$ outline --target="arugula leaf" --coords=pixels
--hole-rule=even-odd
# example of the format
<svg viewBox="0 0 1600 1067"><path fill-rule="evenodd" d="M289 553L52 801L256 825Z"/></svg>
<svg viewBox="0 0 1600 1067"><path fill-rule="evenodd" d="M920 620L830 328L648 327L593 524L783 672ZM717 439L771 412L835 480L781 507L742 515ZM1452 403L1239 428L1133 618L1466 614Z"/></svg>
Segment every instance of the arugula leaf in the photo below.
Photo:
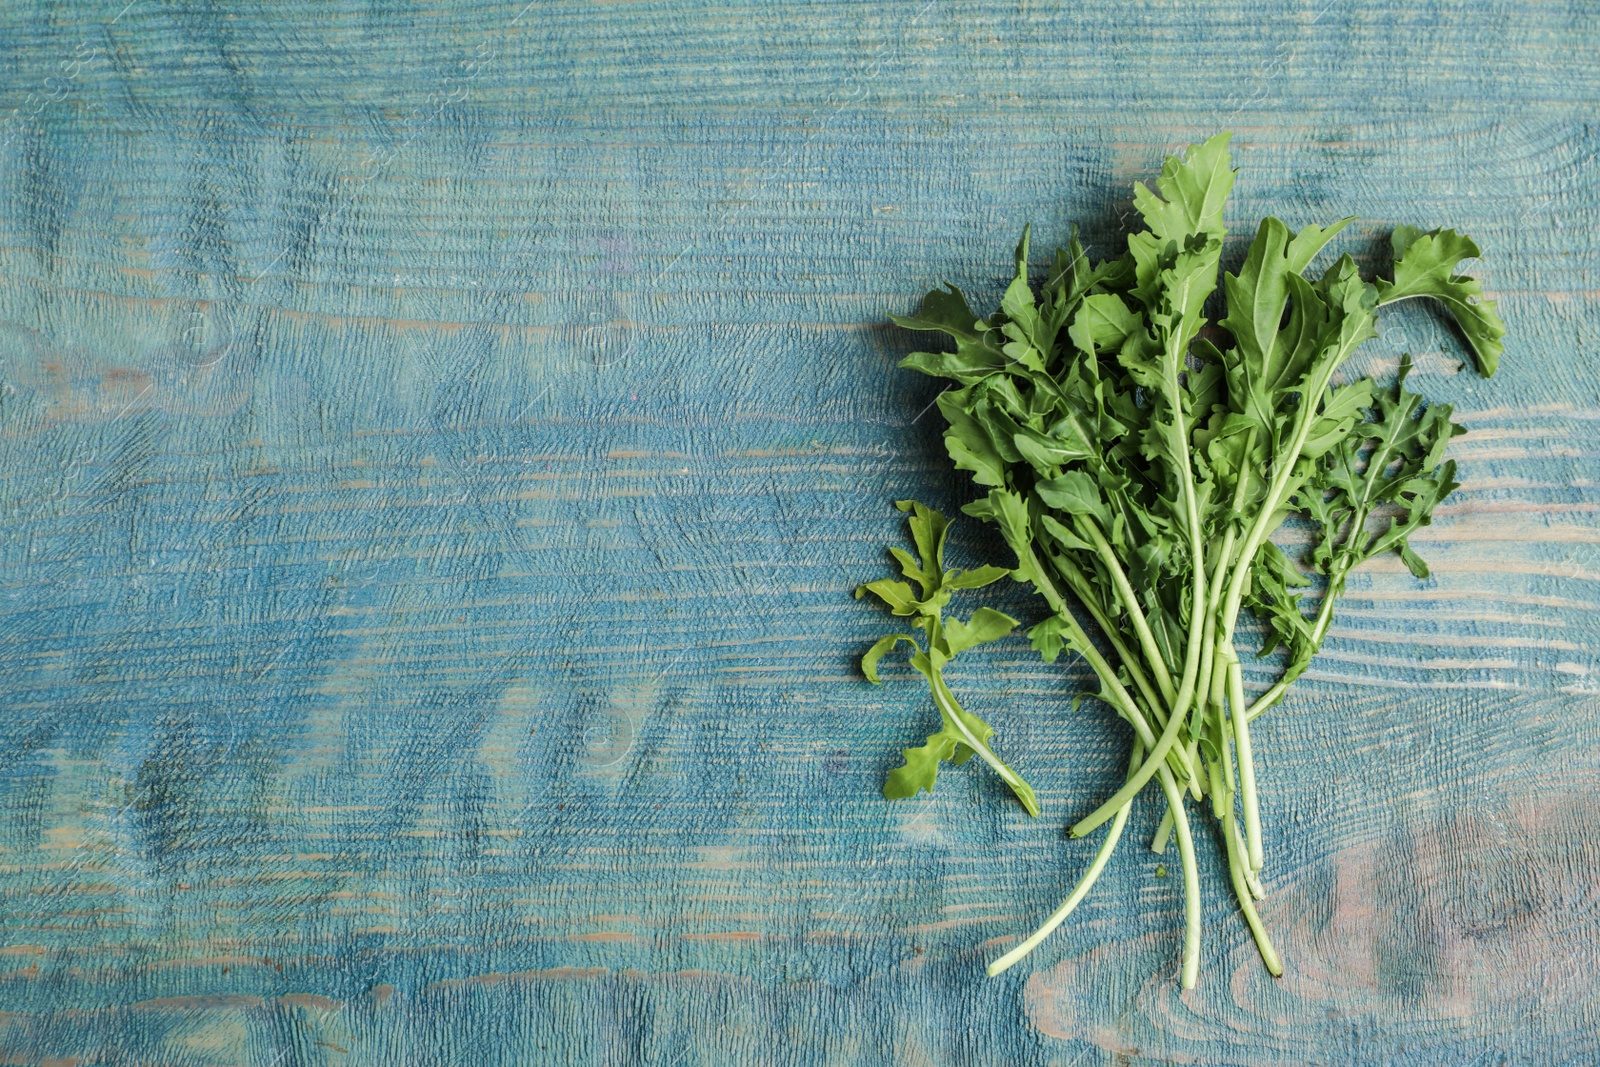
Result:
<svg viewBox="0 0 1600 1067"><path fill-rule="evenodd" d="M908 524L921 562L919 570L928 575L942 575L944 546L948 525L944 514L913 500L900 500L895 502L895 507L902 512L909 513Z"/></svg>
<svg viewBox="0 0 1600 1067"><path fill-rule="evenodd" d="M1289 649L1291 666L1309 662L1316 649L1311 626L1300 609L1298 595L1290 590L1307 587L1312 581L1299 572L1275 544L1269 541L1263 543L1252 571L1252 587L1248 595L1248 604L1256 615L1269 625L1269 630L1257 656L1265 657L1281 644Z"/></svg>
<svg viewBox="0 0 1600 1067"><path fill-rule="evenodd" d="M1069 330L1069 336L1079 349L1091 355L1103 350L1118 351L1128 337L1142 332L1144 325L1142 312L1129 308L1121 297L1112 293L1102 293L1090 296L1083 300Z"/></svg>
<svg viewBox="0 0 1600 1067"><path fill-rule="evenodd" d="M993 519L1000 528L1004 538L1011 547L1019 562L1013 573L1014 579L1025 583L1034 582L1038 576L1036 570L1027 561L1032 556L1027 547L1032 544L1032 528L1027 504L1017 493L996 489L987 494L987 515L983 509L975 508L968 513Z"/></svg>
<svg viewBox="0 0 1600 1067"><path fill-rule="evenodd" d="M1205 234L1219 239L1227 233L1222 222L1223 211L1235 177L1227 147L1233 134L1224 130L1202 144L1191 147L1184 159L1168 156L1155 183L1161 195L1157 197L1142 183L1134 184L1134 203L1153 236L1161 240L1181 241L1193 234Z"/></svg>
<svg viewBox="0 0 1600 1067"><path fill-rule="evenodd" d="M1035 482L1034 491L1042 502L1059 513L1076 516L1085 516L1096 520L1103 529L1112 525L1110 510L1102 497L1098 486L1085 471L1074 470L1050 479Z"/></svg>
<svg viewBox="0 0 1600 1067"><path fill-rule="evenodd" d="M997 581L1011 573L1008 569L986 564L968 571L954 570L945 573L944 588L953 589L974 589L984 587Z"/></svg>
<svg viewBox="0 0 1600 1067"><path fill-rule="evenodd" d="M1301 273L1307 268L1314 257L1328 242L1351 222L1355 220L1355 216L1349 216L1325 228L1310 224L1302 228L1290 244L1287 253L1290 270L1297 274Z"/></svg>
<svg viewBox="0 0 1600 1067"><path fill-rule="evenodd" d="M959 619L952 617L944 621L944 635L947 654L951 656L979 645L999 640L1013 631L1018 624L1017 620L991 608L982 607L975 612L968 623L962 623Z"/></svg>
<svg viewBox="0 0 1600 1067"><path fill-rule="evenodd" d="M944 290L936 289L926 294L916 315L907 316L889 315L892 321L906 329L945 332L958 341L979 342L985 332L975 329L978 320L960 289L950 284Z"/></svg>
<svg viewBox="0 0 1600 1067"><path fill-rule="evenodd" d="M1064 619L1059 616L1052 615L1028 630L1031 644L1046 663L1054 663L1062 651L1073 648L1071 633Z"/></svg>
<svg viewBox="0 0 1600 1067"><path fill-rule="evenodd" d="M960 737L950 726L928 736L925 745L902 750L903 765L890 771L882 788L883 797L891 800L913 798L920 789L931 793L936 783L939 763L948 761L958 764L966 760L957 758L957 750L960 745Z"/></svg>
<svg viewBox="0 0 1600 1067"><path fill-rule="evenodd" d="M892 651L901 643L906 643L914 649L920 648L914 636L904 633L894 633L885 636L875 643L861 659L861 668L866 678L875 685L882 684L877 668L883 657Z"/></svg>
<svg viewBox="0 0 1600 1067"><path fill-rule="evenodd" d="M948 428L944 436L947 451L956 468L971 471L979 485L999 486L1005 484L1005 458L984 426L973 412L973 399L970 386L964 389L948 391L939 395L935 403L947 420Z"/></svg>
<svg viewBox="0 0 1600 1067"><path fill-rule="evenodd" d="M1393 281L1377 280L1380 303L1389 304L1416 297L1432 297L1443 302L1472 349L1480 372L1486 377L1494 375L1503 352L1506 329L1497 312L1495 302L1483 298L1480 283L1469 276L1453 274L1455 266L1463 260L1477 258L1482 254L1473 240L1450 229L1423 232L1412 226L1399 226L1393 231L1394 275Z"/></svg>
<svg viewBox="0 0 1600 1067"><path fill-rule="evenodd" d="M1410 356L1405 356L1391 390L1377 394L1368 419L1358 425L1302 494L1299 503L1322 527L1313 557L1337 595L1349 570L1384 551L1397 550L1417 578L1428 577L1427 565L1411 550L1406 538L1431 522L1433 510L1456 487L1454 462L1442 458L1449 439L1466 431L1451 421L1452 408L1448 404L1426 405L1422 397L1403 387L1411 368ZM1368 519L1388 512L1387 530L1371 531Z"/></svg>
<svg viewBox="0 0 1600 1067"><path fill-rule="evenodd" d="M988 744L994 732L983 720L962 708L942 677L943 668L961 652L1004 638L1018 625L1017 620L991 608L979 607L967 622L943 614L954 590L986 587L1011 572L1007 568L985 565L970 570L946 569L943 562L948 523L943 513L913 500L900 500L895 505L906 517L916 555L894 546L889 550L905 576L919 584L922 594L919 599L907 583L889 578L861 584L854 593L858 599L869 592L888 606L895 615L914 618L913 626L921 635L903 632L889 634L874 643L861 659L861 671L871 683L880 684L879 666L884 657L903 644L910 646L910 665L925 677L944 725L921 746L904 750L904 765L891 773L883 788L889 799L911 798L919 789L933 790L939 762L963 763L976 752L1003 778L1032 816L1039 813L1036 797L1024 779L997 757Z"/></svg>
<svg viewBox="0 0 1600 1067"><path fill-rule="evenodd" d="M952 378L965 384L980 380L1007 364L1005 354L988 339L988 330L980 327L962 292L953 285L944 290L933 290L926 295L917 314L910 316L890 315L891 320L902 327L915 330L943 332L956 341L956 351L952 353L915 352L905 357L898 366L934 376Z"/></svg>
<svg viewBox="0 0 1600 1067"><path fill-rule="evenodd" d="M962 708L936 674L929 674L936 702L940 708L943 725L939 731L928 736L923 746L902 750L903 764L889 773L881 790L886 799L910 799L920 790L932 791L936 783L939 764L946 761L960 767L976 752L990 763L1008 783L1030 816L1037 817L1040 811L1035 793L1030 786L994 756L988 744L995 733L984 721Z"/></svg>

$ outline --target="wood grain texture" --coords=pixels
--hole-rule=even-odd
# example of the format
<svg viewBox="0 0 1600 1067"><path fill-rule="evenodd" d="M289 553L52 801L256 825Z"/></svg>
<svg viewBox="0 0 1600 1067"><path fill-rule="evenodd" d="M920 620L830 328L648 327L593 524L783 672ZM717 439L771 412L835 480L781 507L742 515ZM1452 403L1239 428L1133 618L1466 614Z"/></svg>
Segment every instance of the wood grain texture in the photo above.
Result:
<svg viewBox="0 0 1600 1067"><path fill-rule="evenodd" d="M1600 437L1600 18L1587 3L953 3L245 3L5 4L0 67L0 1063L48 1065L951 1064L1588 1064L1600 1062ZM885 618L847 596L899 534L892 498L965 499L938 446L933 384L892 368L914 341L883 320L944 279L992 300L1024 221L1044 248L1078 222L1094 250L1112 251L1130 188L1170 151L1224 126L1237 130L1233 226L1363 216L1339 244L1373 267L1392 224L1452 225L1477 237L1511 337L1492 384L1461 372L1453 341L1423 309L1396 309L1359 369L1381 369L1414 351L1426 393L1457 405L1462 488L1417 547L1435 567L1418 583L1397 562L1360 571L1318 664L1257 732L1268 840L1266 920L1290 973L1267 979L1203 840L1207 951L1199 990L1178 993L1179 888L1141 847L1160 813L1143 806L1095 896L1026 966L990 981L980 967L1049 912L1093 849L1062 834L1118 777L1128 738L1102 709L1067 713L1085 672L1042 665L1017 642L975 653L954 681L1038 789L1046 815L1030 822L976 766L948 775L935 797L889 805L876 794L884 770L932 714L903 671L873 690L853 666ZM965 527L952 553L967 560L994 547Z"/></svg>

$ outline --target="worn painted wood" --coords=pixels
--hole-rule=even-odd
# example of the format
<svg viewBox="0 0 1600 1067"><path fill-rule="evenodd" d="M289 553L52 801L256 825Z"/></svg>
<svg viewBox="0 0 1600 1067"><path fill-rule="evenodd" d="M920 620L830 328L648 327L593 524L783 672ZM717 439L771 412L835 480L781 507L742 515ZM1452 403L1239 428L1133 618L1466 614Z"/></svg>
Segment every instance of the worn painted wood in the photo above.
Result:
<svg viewBox="0 0 1600 1067"><path fill-rule="evenodd" d="M1589 4L1123 3L660 4L7 3L0 41L0 732L0 1062L12 1064L1277 1064L1586 1064L1600 1061L1600 521L1600 239L1600 21ZM1458 405L1463 488L1419 546L1436 566L1427 583L1390 564L1361 572L1317 668L1258 730L1270 850L1265 916L1291 972L1275 984L1260 969L1208 845L1203 985L1178 995L1179 888L1139 846L1158 814L1144 807L1097 895L1030 963L994 981L980 967L1053 906L1093 848L1061 832L1115 781L1128 739L1102 710L1065 710L1082 679L1003 644L962 669L958 684L1041 792L1046 816L1031 823L977 767L949 775L934 798L889 805L875 791L892 756L931 716L913 684L867 687L852 662L886 620L846 595L897 535L896 495L960 502L925 410L935 387L891 368L912 342L882 320L945 278L992 298L1023 221L1043 246L1076 221L1108 252L1129 191L1170 150L1223 126L1237 129L1235 223L1364 216L1341 245L1372 261L1390 224L1454 225L1479 237L1512 337L1493 385L1463 373L1437 321L1406 308L1364 358L1374 368L1416 351L1427 392ZM966 529L958 555L992 548Z"/></svg>

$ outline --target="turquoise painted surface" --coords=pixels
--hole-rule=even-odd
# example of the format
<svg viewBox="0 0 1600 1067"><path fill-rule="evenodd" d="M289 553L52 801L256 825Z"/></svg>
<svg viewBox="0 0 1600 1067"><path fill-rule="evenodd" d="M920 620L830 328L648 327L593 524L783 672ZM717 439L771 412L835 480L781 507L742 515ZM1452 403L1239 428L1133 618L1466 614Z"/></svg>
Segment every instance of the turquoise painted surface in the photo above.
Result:
<svg viewBox="0 0 1600 1067"><path fill-rule="evenodd" d="M0 1062L18 1064L1360 1064L1587 1064L1600 1060L1600 655L1599 466L1600 20L1588 4L956 4L184 4L6 5L0 66ZM1260 727L1270 870L1264 915L1291 974L1268 980L1211 864L1201 988L1178 996L1179 886L1136 846L1160 813L1145 807L1095 897L1028 965L989 981L980 966L1052 908L1089 855L1061 831L1115 782L1128 739L1104 711L1066 712L1079 678L1039 664L1019 642L974 655L958 682L1041 793L1046 815L1033 823L971 768L916 803L885 804L877 783L929 714L915 685L865 685L852 662L885 620L846 595L899 533L891 498L964 499L939 450L930 382L891 369L913 341L883 321L943 279L993 297L1024 221L1044 246L1079 221L1095 249L1111 250L1130 187L1171 150L1224 126L1237 130L1234 222L1364 217L1341 244L1372 262L1391 224L1453 225L1477 236L1512 337L1493 386L1463 373L1437 320L1405 310L1362 357L1373 368L1416 351L1425 391L1457 405L1462 488L1421 545L1436 577L1418 584L1397 564L1363 571L1315 670Z"/></svg>

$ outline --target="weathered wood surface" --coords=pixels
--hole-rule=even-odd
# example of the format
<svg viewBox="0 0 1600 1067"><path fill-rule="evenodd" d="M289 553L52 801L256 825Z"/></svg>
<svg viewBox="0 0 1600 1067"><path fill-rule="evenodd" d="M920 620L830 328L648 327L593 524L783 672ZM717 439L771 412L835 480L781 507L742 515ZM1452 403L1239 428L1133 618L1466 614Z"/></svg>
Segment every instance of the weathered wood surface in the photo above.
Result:
<svg viewBox="0 0 1600 1067"><path fill-rule="evenodd" d="M1588 4L1129 3L645 4L7 4L0 42L0 696L0 1062L12 1064L1303 1064L1587 1064L1600 1061L1600 490L1600 238L1600 20ZM1340 246L1368 257L1394 222L1459 226L1489 250L1483 273L1513 331L1499 378L1475 379L1426 311L1397 311L1365 365L1417 351L1427 392L1457 404L1463 486L1422 544L1436 577L1419 584L1396 563L1363 571L1316 669L1259 729L1269 847L1267 919L1290 974L1265 977L1205 841L1207 954L1198 991L1178 995L1179 887L1139 845L1159 813L1140 808L1125 848L1077 919L1015 973L988 981L980 966L1047 912L1089 856L1061 830L1114 781L1128 740L1103 711L1066 712L1081 679L1006 643L961 670L960 687L1041 791L1046 817L1030 822L977 767L950 774L933 799L886 804L880 776L932 713L913 684L865 685L852 662L886 619L846 594L898 535L897 495L960 503L925 408L935 386L891 367L912 342L882 320L943 279L993 297L1023 221L1045 246L1076 220L1108 252L1129 191L1170 150L1222 127L1237 129L1235 223L1364 217Z"/></svg>

